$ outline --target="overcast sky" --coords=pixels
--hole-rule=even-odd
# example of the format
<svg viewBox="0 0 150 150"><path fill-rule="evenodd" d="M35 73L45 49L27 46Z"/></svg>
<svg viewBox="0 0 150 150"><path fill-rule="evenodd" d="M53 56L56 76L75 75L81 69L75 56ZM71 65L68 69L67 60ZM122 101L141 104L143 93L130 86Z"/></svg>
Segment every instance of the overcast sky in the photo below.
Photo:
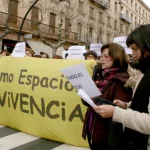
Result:
<svg viewBox="0 0 150 150"><path fill-rule="evenodd" d="M150 7L150 0L143 0L146 4Z"/></svg>

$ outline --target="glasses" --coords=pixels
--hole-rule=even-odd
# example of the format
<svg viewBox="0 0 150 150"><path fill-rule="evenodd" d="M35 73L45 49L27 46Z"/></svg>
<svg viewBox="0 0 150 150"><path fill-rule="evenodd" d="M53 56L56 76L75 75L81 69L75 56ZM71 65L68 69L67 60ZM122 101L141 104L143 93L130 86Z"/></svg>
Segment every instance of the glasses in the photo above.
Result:
<svg viewBox="0 0 150 150"><path fill-rule="evenodd" d="M105 54L101 56L101 59L107 59L112 58L108 55L105 55Z"/></svg>

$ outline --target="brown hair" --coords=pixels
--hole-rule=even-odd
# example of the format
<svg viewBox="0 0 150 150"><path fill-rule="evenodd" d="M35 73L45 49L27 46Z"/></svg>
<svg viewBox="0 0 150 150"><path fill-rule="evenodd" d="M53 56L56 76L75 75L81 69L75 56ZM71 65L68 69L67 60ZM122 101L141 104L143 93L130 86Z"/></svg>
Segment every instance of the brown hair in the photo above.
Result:
<svg viewBox="0 0 150 150"><path fill-rule="evenodd" d="M4 52L6 52L6 56L9 56L11 54L6 50L2 50L0 53L1 54Z"/></svg>
<svg viewBox="0 0 150 150"><path fill-rule="evenodd" d="M56 55L52 58L55 59L63 59L62 56Z"/></svg>
<svg viewBox="0 0 150 150"><path fill-rule="evenodd" d="M43 55L46 55L46 58L49 58L49 55L47 53L43 53Z"/></svg>
<svg viewBox="0 0 150 150"><path fill-rule="evenodd" d="M85 58L86 60L88 56L91 55L95 58L93 59L97 59L97 57L98 57L96 52L94 51L87 51L85 54Z"/></svg>
<svg viewBox="0 0 150 150"><path fill-rule="evenodd" d="M32 58L35 53L33 50L27 47L26 46L26 51L30 52L32 54Z"/></svg>
<svg viewBox="0 0 150 150"><path fill-rule="evenodd" d="M127 58L126 56L125 49L120 45L116 43L111 43L113 44L109 44L102 46L101 50L101 54L104 50L104 49L108 48L109 52L108 51L109 55L110 56L111 56L114 62L113 67L114 68L119 68L120 72L127 72L128 64Z"/></svg>

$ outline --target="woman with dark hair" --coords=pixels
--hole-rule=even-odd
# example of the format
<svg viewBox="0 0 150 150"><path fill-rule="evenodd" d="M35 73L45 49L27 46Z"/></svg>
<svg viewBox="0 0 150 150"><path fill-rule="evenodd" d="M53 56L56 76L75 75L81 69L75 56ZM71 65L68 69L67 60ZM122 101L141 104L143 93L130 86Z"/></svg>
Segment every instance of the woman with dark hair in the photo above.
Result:
<svg viewBox="0 0 150 150"><path fill-rule="evenodd" d="M40 57L43 58L49 58L49 55L46 53L42 53L44 54Z"/></svg>
<svg viewBox="0 0 150 150"><path fill-rule="evenodd" d="M150 84L150 25L141 25L140 27L131 32L127 39L127 46L131 48L133 52L137 49L141 50L141 56L139 62L139 68L142 73L138 80L137 79L136 87L132 100L132 102L128 104L120 101L121 100L115 100L114 103L120 107L106 106L106 105L94 107L95 111L99 114L104 118L108 118L113 117L113 120L119 123L122 123L125 127L123 135L124 135L123 139L124 143L123 147L119 150L150 150L150 97L150 88L149 90Z"/></svg>
<svg viewBox="0 0 150 150"><path fill-rule="evenodd" d="M102 64L103 74L103 79L99 81L98 86L101 92L102 93L101 98L107 99L108 101L113 102L114 99L120 99L123 101L130 101L132 97L132 89L126 88L124 87L124 83L128 80L129 76L127 73L128 63L126 56L125 51L123 47L115 43L111 44L105 45L101 48L102 57L102 61L101 59ZM85 117L83 132L83 138L87 138L86 137L87 134L89 145L91 149L92 150L111 150L108 140L109 128L111 120L112 119L105 119L103 118L94 111L92 107L89 106Z"/></svg>

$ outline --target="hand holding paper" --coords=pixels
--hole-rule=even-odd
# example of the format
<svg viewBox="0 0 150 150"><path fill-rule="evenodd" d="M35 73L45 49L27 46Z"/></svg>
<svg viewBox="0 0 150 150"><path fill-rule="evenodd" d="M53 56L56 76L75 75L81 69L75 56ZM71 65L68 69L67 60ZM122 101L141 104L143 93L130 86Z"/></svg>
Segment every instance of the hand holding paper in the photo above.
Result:
<svg viewBox="0 0 150 150"><path fill-rule="evenodd" d="M96 106L94 103L84 90L80 89L78 92L78 96L79 96L86 102L91 106L93 107Z"/></svg>

